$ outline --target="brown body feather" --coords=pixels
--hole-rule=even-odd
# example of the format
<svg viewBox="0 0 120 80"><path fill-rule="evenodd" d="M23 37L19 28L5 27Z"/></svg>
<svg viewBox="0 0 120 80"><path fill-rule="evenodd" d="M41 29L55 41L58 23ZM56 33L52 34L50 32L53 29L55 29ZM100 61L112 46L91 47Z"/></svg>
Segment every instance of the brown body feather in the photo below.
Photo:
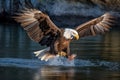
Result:
<svg viewBox="0 0 120 80"><path fill-rule="evenodd" d="M55 48L56 48L58 52L64 51L65 52L69 55L70 54L70 50L69 45L71 41L71 39L66 39L63 35L64 31L65 30L61 29L61 34L62 32L61 37L60 35L57 41L56 39Z"/></svg>
<svg viewBox="0 0 120 80"><path fill-rule="evenodd" d="M27 9L23 11L21 12L23 13L19 13L18 16L14 17L17 22L21 23L21 25L27 33L30 38L36 42L37 42L42 45L45 45L50 47L50 51L48 51L52 54L57 54L62 51L67 53L68 56L70 52L70 50L69 45L71 41L71 39L67 39L63 36L64 30L65 29L61 29L56 26L51 20L48 15L45 14L38 10L34 9ZM104 32L109 31L110 26L112 22L112 18L114 18L109 14L107 13L99 17L85 23L81 25L77 26L75 30L77 31L80 37L90 36L94 36L96 35L106 33Z"/></svg>

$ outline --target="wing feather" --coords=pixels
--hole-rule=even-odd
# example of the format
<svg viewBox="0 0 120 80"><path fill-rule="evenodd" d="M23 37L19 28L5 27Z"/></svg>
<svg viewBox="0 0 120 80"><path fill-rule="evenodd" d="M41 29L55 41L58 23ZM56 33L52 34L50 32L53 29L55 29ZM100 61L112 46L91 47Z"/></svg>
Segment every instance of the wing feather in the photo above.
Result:
<svg viewBox="0 0 120 80"><path fill-rule="evenodd" d="M93 35L94 36L95 35L94 26L91 26L91 32Z"/></svg>
<svg viewBox="0 0 120 80"><path fill-rule="evenodd" d="M17 16L14 17L17 22L19 22L24 29L27 33L30 38L35 41L41 44L42 43L44 43L41 41L44 41L45 44L44 45L50 46L50 44L52 41L53 40L54 40L56 36L59 36L60 30L51 20L47 14L45 14L38 10L34 9L29 9L25 8L27 9L21 11L21 13L18 13ZM52 38L49 42L49 38L52 37ZM45 39L46 41L42 40Z"/></svg>
<svg viewBox="0 0 120 80"><path fill-rule="evenodd" d="M83 25L78 25L80 26L76 27L76 29L80 37L90 36L94 36L99 34L103 34L108 31L109 31L110 28L114 21L114 19L113 21L114 17L108 13L105 14L97 18L91 20L87 22L82 24Z"/></svg>

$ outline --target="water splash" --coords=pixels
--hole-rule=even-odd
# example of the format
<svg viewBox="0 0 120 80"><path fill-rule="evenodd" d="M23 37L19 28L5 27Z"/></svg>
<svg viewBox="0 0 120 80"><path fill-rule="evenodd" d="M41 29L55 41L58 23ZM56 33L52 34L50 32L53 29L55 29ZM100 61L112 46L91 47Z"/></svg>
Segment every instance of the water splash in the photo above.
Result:
<svg viewBox="0 0 120 80"><path fill-rule="evenodd" d="M74 60L71 61L63 57L56 57L53 59L49 60L47 64L49 65L60 66L75 66Z"/></svg>
<svg viewBox="0 0 120 80"><path fill-rule="evenodd" d="M53 59L52 59L47 62L34 59L25 59L11 58L0 58L0 66L10 66L14 67L29 68L33 69L35 68L39 68L46 65L53 66L58 66L73 67L100 67L110 70L120 70L120 64L118 62L114 62L100 61L93 62L89 60L76 59L71 61L70 61L67 59L63 57L57 57Z"/></svg>

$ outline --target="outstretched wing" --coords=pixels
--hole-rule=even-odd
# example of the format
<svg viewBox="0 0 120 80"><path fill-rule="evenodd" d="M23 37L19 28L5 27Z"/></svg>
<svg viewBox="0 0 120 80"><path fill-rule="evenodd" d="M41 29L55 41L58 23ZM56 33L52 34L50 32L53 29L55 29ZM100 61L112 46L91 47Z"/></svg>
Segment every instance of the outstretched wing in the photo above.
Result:
<svg viewBox="0 0 120 80"><path fill-rule="evenodd" d="M83 24L78 26L77 28L76 26L76 31L77 31L80 37L90 36L94 36L100 34L102 34L108 31L109 31L109 29L112 24L114 20L113 21L113 16L112 16L108 13L105 14L99 17L87 22Z"/></svg>
<svg viewBox="0 0 120 80"><path fill-rule="evenodd" d="M24 10L20 13L16 14L18 15L14 17L17 22L19 22L24 29L27 33L30 38L36 42L40 43L41 45L45 45L50 46L50 45L56 38L57 37L59 36L60 30L51 20L48 15L45 14L38 10L34 9L26 9Z"/></svg>

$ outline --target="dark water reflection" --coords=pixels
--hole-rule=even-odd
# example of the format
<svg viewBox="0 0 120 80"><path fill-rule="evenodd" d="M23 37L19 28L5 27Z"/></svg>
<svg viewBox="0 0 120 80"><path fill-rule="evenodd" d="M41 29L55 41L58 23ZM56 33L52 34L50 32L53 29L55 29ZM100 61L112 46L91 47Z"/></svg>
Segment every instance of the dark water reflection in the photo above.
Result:
<svg viewBox="0 0 120 80"><path fill-rule="evenodd" d="M10 24L0 24L0 80L28 80L54 80L52 79L59 80L97 80L119 80L120 78L120 68L118 64L117 69L118 70L112 69L114 70L111 70L112 66L113 68L117 65L112 65L111 63L118 63L119 65L120 59L120 39L119 35L120 33L120 29L112 29L110 32L103 36L101 36L82 38L81 40L72 42L71 45L71 49L72 53L76 53L78 55L77 59L80 60L84 60L84 61L81 65L85 62L90 61L90 63L85 63L89 66L85 66L79 67L80 66L68 67L49 66L43 65L38 68L32 68L20 66L10 66L13 64L19 64L23 65L24 61L24 59L29 59L30 61L26 60L25 65L29 65L34 67L35 64L36 66L35 62L31 62L31 65L26 62L29 62L32 60L36 59L32 53L34 51L39 50L45 48L43 47L42 47L38 44L30 40L23 29L20 27L16 25ZM92 66L88 65L91 64L93 62L97 64L100 64L105 61L107 61L104 63L105 65L110 62L110 64L107 65L109 66ZM15 58L11 63L6 61L7 64L10 63L7 67L1 59L11 58L7 60L9 60L13 58ZM22 61L17 61L17 59L23 59L23 63ZM80 61L78 61L79 63L80 64ZM16 62L14 61L15 59L16 61ZM109 68L111 69L106 69Z"/></svg>
<svg viewBox="0 0 120 80"><path fill-rule="evenodd" d="M120 77L119 74L120 72L114 71L110 72L108 71L104 72L104 70L101 69L101 70L94 68L78 68L68 67L70 68L62 67L63 68L59 67L45 67L41 68L38 72L38 73L35 74L34 79L36 80L40 79L39 80L42 78L44 80L55 80L53 79L58 80L116 80L120 79L116 77ZM104 73L105 74L101 74L103 71Z"/></svg>

